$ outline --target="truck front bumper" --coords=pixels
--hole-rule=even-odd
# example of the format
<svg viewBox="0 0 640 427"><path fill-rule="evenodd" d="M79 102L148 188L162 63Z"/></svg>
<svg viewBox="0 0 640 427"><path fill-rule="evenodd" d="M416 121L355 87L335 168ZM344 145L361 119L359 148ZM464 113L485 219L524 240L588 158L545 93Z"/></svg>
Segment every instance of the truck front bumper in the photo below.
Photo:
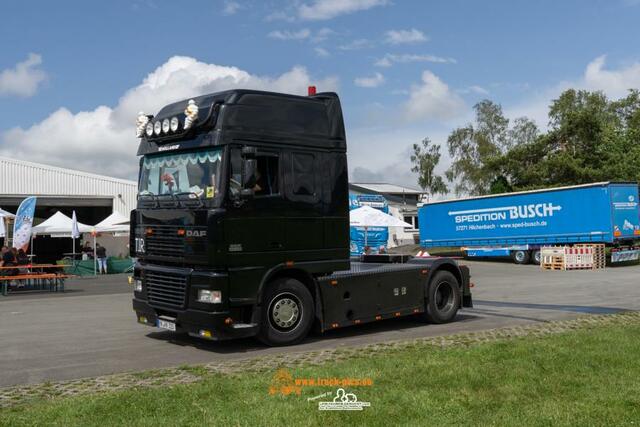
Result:
<svg viewBox="0 0 640 427"><path fill-rule="evenodd" d="M153 327L158 327L158 320L167 320L175 324L176 328L176 332L185 332L193 336L215 341L255 336L258 331L258 325L252 324L242 324L234 323L231 319L230 313L226 311L216 312L208 312L194 309L176 310L168 311L164 309L160 311L151 306L144 300L137 298L133 298L133 308L137 316L138 322Z"/></svg>

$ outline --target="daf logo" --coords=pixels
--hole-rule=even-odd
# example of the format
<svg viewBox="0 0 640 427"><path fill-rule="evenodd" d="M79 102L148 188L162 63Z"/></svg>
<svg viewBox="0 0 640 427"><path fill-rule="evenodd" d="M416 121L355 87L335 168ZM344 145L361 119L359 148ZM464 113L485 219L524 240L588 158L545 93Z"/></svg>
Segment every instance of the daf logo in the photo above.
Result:
<svg viewBox="0 0 640 427"><path fill-rule="evenodd" d="M186 236L189 237L205 237L207 233L206 234L206 230L187 230L186 232Z"/></svg>

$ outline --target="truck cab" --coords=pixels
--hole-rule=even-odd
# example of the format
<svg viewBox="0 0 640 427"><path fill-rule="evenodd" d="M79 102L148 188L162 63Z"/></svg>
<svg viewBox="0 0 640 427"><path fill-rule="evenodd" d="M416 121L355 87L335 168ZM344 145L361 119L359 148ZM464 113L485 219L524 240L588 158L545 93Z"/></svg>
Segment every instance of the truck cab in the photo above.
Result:
<svg viewBox="0 0 640 427"><path fill-rule="evenodd" d="M230 90L169 104L154 116L139 114L138 126L140 165L138 205L131 215L131 255L136 258L133 307L140 323L187 332L192 335L215 340L257 335L265 342L273 345L294 343L303 338L315 322L324 330L328 322L322 316L329 302L321 298L320 282L335 273L351 270L349 247L349 205L345 132L339 97L334 93L318 93L307 97L250 90Z"/></svg>

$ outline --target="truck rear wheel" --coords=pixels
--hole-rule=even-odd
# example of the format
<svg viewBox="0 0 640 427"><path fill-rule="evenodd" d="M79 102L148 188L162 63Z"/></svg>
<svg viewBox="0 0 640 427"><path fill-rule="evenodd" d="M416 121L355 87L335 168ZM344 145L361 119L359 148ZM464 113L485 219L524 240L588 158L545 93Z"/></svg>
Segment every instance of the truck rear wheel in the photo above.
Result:
<svg viewBox="0 0 640 427"><path fill-rule="evenodd" d="M529 262L530 256L529 252L526 250L514 250L516 251L512 251L512 258L514 262L515 263L519 265L526 264Z"/></svg>
<svg viewBox="0 0 640 427"><path fill-rule="evenodd" d="M461 299L460 286L455 276L450 271L438 271L428 285L425 318L428 322L437 324L448 323L454 319L460 306Z"/></svg>
<svg viewBox="0 0 640 427"><path fill-rule="evenodd" d="M532 264L539 265L540 265L541 261L541 255L540 250L534 250L532 251L531 260Z"/></svg>
<svg viewBox="0 0 640 427"><path fill-rule="evenodd" d="M261 325L258 339L267 345L274 346L291 345L299 342L306 337L312 325L314 317L314 308L313 299L307 287L296 279L284 278L275 281L268 286L264 296L261 317Z"/></svg>

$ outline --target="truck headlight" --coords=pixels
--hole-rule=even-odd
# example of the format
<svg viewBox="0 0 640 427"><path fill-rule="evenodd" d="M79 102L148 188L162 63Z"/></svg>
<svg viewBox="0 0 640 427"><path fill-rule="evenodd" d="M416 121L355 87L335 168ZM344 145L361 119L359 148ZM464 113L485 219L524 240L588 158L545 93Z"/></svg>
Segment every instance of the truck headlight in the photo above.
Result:
<svg viewBox="0 0 640 427"><path fill-rule="evenodd" d="M142 292L142 281L139 279L134 279L134 291L137 292Z"/></svg>
<svg viewBox="0 0 640 427"><path fill-rule="evenodd" d="M198 302L207 303L217 304L222 302L221 291L215 291L203 289L199 289L197 299Z"/></svg>

